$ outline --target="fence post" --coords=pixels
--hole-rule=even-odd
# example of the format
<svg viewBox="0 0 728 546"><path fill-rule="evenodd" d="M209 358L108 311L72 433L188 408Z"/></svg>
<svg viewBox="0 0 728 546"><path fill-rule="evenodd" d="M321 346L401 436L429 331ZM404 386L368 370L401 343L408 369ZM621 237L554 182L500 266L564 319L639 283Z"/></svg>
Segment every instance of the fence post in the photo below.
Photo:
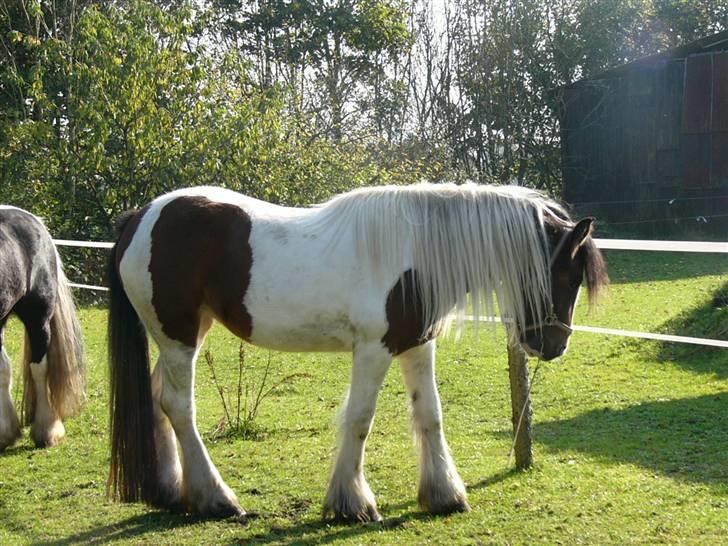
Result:
<svg viewBox="0 0 728 546"><path fill-rule="evenodd" d="M528 356L518 343L508 346L509 370L511 393L513 434L516 435L514 446L516 468L521 469L529 468L533 463L532 440L532 411L529 393L529 379Z"/></svg>

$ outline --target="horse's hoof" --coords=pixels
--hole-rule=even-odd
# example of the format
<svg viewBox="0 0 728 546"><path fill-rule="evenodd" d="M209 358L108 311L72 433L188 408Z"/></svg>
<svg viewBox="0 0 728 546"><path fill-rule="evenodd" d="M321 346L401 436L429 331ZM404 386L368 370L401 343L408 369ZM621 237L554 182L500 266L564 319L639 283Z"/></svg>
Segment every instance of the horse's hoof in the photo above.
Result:
<svg viewBox="0 0 728 546"><path fill-rule="evenodd" d="M34 424L31 428L31 437L36 447L39 448L53 447L58 445L62 441L65 436L65 427L59 419L48 425L42 426Z"/></svg>
<svg viewBox="0 0 728 546"><path fill-rule="evenodd" d="M203 515L218 519L235 518L243 518L246 516L246 512L242 508L237 502L233 503L227 502L218 502L206 509Z"/></svg>
<svg viewBox="0 0 728 546"><path fill-rule="evenodd" d="M159 508L163 508L175 513L185 512L186 508L178 489L176 492L166 490L162 487L158 495L151 504Z"/></svg>
<svg viewBox="0 0 728 546"><path fill-rule="evenodd" d="M384 520L378 511L376 505L368 504L357 509L343 509L330 506L325 506L323 514L324 519L331 517L336 523L345 523L349 524L356 523L377 523Z"/></svg>
<svg viewBox="0 0 728 546"><path fill-rule="evenodd" d="M418 496L418 502L422 509L433 515L444 515L461 512L469 512L471 509L467 501L466 493L462 492L454 492L449 495L425 494L422 491Z"/></svg>
<svg viewBox="0 0 728 546"><path fill-rule="evenodd" d="M21 437L22 433L19 421L11 399L0 393L0 452L11 446Z"/></svg>
<svg viewBox="0 0 728 546"><path fill-rule="evenodd" d="M22 435L20 427L16 425L17 426L11 426L4 430L0 430L0 453L4 451L7 448L12 446Z"/></svg>
<svg viewBox="0 0 728 546"><path fill-rule="evenodd" d="M184 502L189 513L196 513L202 516L221 519L233 517L243 517L247 514L242 508L234 495L231 491L229 494L221 495L216 498L209 498L203 501L193 502L188 496Z"/></svg>

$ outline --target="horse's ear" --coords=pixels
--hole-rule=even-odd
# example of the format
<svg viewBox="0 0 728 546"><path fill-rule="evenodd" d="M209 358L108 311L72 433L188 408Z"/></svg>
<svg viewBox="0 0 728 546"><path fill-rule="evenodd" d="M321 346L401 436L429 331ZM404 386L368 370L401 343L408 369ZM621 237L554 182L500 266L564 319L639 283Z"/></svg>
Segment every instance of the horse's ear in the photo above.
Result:
<svg viewBox="0 0 728 546"><path fill-rule="evenodd" d="M587 217L578 222L572 230L570 245L571 249L570 254L572 260L574 259L579 249L591 234L594 226L595 219L591 217Z"/></svg>

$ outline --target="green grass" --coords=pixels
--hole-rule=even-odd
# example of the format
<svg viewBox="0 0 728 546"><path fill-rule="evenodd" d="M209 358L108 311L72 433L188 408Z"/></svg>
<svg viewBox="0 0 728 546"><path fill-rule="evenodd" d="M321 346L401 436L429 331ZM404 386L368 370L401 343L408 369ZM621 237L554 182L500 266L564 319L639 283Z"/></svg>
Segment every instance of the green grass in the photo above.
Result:
<svg viewBox="0 0 728 546"><path fill-rule="evenodd" d="M472 513L430 518L416 506L416 459L409 432L407 401L396 364L387 377L367 451L366 473L385 519L384 524L336 525L320 521L320 510L336 440L335 415L348 385L349 354L272 354L275 378L298 372L302 376L264 401L256 421L262 434L255 440L211 439L223 412L204 362L200 362L197 379L198 421L213 459L245 509L258 515L245 525L153 510L141 505L111 503L105 496L108 453L104 309L87 308L80 312L89 352L89 400L82 414L67 422L67 438L61 446L46 450L32 449L27 436L0 456L0 543L86 544L104 542L160 544L391 544L722 544L728 535L728 351L575 333L569 353L559 361L542 364L533 392L536 467L523 473L507 467L511 433L507 360L502 332L484 329L477 340L469 332L460 343L444 339L439 347L438 374L447 434L457 465L468 487ZM727 338L728 309L712 307L713 297L728 284L728 258L723 256L613 252L608 255L613 285L605 303L589 315L581 308L576 322L598 326ZM219 376L233 388L238 341L217 327L209 338ZM22 330L13 320L5 338L16 363L20 355ZM262 370L269 352L249 348L248 364Z"/></svg>

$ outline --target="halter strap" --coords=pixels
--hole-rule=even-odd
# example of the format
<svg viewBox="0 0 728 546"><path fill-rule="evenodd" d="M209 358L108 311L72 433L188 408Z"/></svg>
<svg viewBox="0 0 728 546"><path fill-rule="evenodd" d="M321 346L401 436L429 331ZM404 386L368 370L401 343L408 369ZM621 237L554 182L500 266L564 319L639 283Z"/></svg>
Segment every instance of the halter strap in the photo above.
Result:
<svg viewBox="0 0 728 546"><path fill-rule="evenodd" d="M569 335L573 333L573 328L562 321L556 316L555 312L552 307L551 312L541 322L530 325L523 329L523 333L533 330L541 329L544 327L554 326L564 331Z"/></svg>

